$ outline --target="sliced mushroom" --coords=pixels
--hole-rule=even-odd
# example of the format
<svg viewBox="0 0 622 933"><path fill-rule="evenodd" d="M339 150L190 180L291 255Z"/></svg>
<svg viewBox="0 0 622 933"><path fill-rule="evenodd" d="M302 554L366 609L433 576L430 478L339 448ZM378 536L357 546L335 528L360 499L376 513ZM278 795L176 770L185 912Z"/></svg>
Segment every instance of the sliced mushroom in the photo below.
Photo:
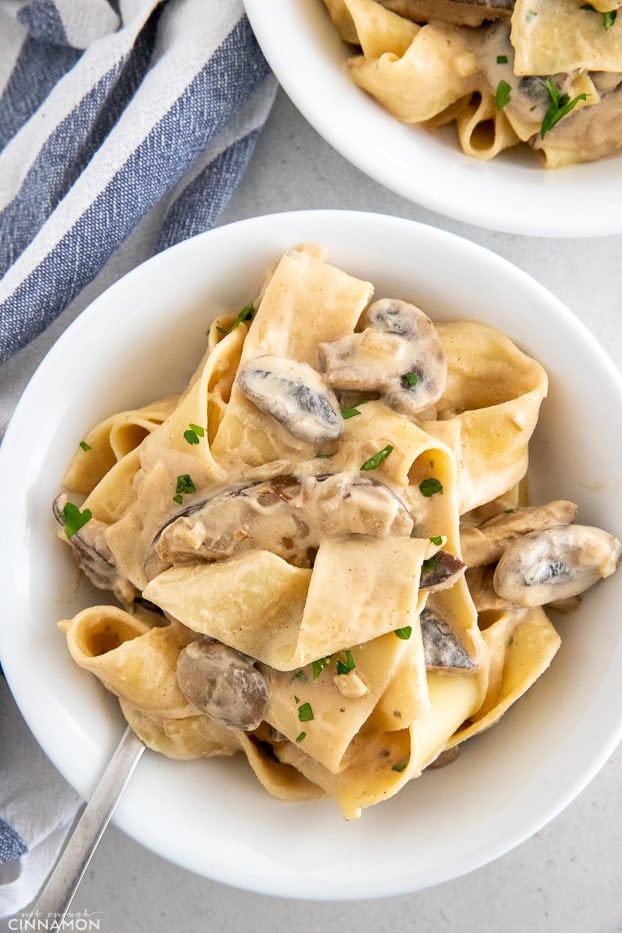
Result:
<svg viewBox="0 0 622 933"><path fill-rule="evenodd" d="M565 525L573 523L576 517L577 505L569 500L554 500L542 506L522 507L505 511L489 519L477 526L462 525L460 532L462 557L469 568L481 566L498 560L509 542L522 535L558 525Z"/></svg>
<svg viewBox="0 0 622 933"><path fill-rule="evenodd" d="M252 659L221 643L204 638L190 643L180 652L177 663L177 679L180 690L191 704L217 722L228 727L248 731L256 729L264 718L269 699L269 688L266 678L255 666Z"/></svg>
<svg viewBox="0 0 622 933"><path fill-rule="evenodd" d="M146 573L150 577L163 568L156 558L168 565L190 559L219 560L250 549L269 550L298 567L310 567L321 539L357 534L377 536L409 536L413 527L413 519L405 505L391 489L373 478L346 473L313 476L284 475L255 483L226 489L209 499L191 507L164 527L154 541L154 551L147 564Z"/></svg>
<svg viewBox="0 0 622 933"><path fill-rule="evenodd" d="M475 667L475 663L459 642L447 621L436 611L432 607L426 606L420 614L420 621L426 669L448 669L469 670Z"/></svg>
<svg viewBox="0 0 622 933"><path fill-rule="evenodd" d="M71 547L77 565L97 588L112 591L118 600L125 606L131 606L138 592L131 582L119 571L112 552L105 539L107 524L92 518L67 540ZM61 527L65 528L64 508L68 501L67 495L61 494L55 498L52 506L54 517Z"/></svg>
<svg viewBox="0 0 622 933"><path fill-rule="evenodd" d="M383 401L392 408L412 417L433 405L442 396L447 376L447 366L440 337L431 320L417 307L407 302L394 299L382 299L371 304L361 319L363 330L319 345L319 357L328 382L333 388L344 391L355 390L380 394Z"/></svg>
<svg viewBox="0 0 622 933"><path fill-rule="evenodd" d="M337 438L343 432L343 420L338 402L333 392L325 383L321 375L308 364L283 357L272 355L263 355L247 362L241 367L237 377L237 382L244 393L258 408L274 417L293 437L312 443L316 443Z"/></svg>
<svg viewBox="0 0 622 933"><path fill-rule="evenodd" d="M524 535L507 546L494 571L493 584L496 593L513 605L528 607L544 605L553 601L576 596L615 571L622 548L619 540L605 531L594 527L578 525L566 525Z"/></svg>
<svg viewBox="0 0 622 933"><path fill-rule="evenodd" d="M450 588L463 575L466 568L466 564L449 552L440 549L436 554L424 561L421 572L420 587L427 589L430 593Z"/></svg>
<svg viewBox="0 0 622 933"><path fill-rule="evenodd" d="M464 26L479 26L485 21L510 16L514 7L514 0L375 0L384 7L406 18L418 23L427 22L431 20L438 20Z"/></svg>
<svg viewBox="0 0 622 933"><path fill-rule="evenodd" d="M543 140L538 134L529 141L535 150L545 150L549 147L572 152L575 162L578 154L581 161L596 160L620 151L622 147L622 87L618 87L604 94L599 102L573 111L557 123L546 135Z"/></svg>

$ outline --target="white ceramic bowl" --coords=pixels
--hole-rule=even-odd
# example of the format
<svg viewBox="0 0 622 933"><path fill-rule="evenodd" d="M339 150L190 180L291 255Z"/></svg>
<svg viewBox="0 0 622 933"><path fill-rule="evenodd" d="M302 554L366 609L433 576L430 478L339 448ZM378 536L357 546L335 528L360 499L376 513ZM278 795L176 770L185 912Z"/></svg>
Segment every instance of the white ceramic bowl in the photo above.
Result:
<svg viewBox="0 0 622 933"><path fill-rule="evenodd" d="M450 131L433 136L421 128L404 126L350 81L345 64L352 51L340 40L320 0L245 0L246 10L258 40L280 84L306 119L340 154L372 178L398 194L430 210L461 221L491 229L534 236L579 237L622 233L622 156L553 171L543 169L535 156L512 149L493 161L483 162L464 156Z"/></svg>
<svg viewBox="0 0 622 933"><path fill-rule="evenodd" d="M332 262L375 283L379 294L413 298L437 319L476 318L500 327L546 365L552 382L534 444L534 497L563 496L579 501L581 519L622 535L621 434L612 430L622 407L622 379L612 363L574 316L537 283L496 255L443 231L404 220L368 213L313 211L267 216L216 229L163 252L119 281L78 317L45 358L18 405L0 452L0 487L5 491L0 556L0 583L3 600L0 654L12 691L32 731L51 760L80 793L88 796L124 727L115 703L90 675L73 666L55 623L93 598L84 588L75 593L75 572L70 558L56 540L50 505L69 457L87 428L104 415L173 392L185 383L203 349L208 318L220 306L241 306L253 298L266 268L281 251L304 240L326 243ZM116 822L136 840L189 870L232 885L269 894L314 899L358 899L408 892L454 878L495 858L539 830L578 794L611 754L622 733L622 633L619 625L622 573L593 589L576 615L560 621L563 645L550 670L494 729L468 743L454 765L422 776L388 802L364 812L362 819L346 824L333 802L285 803L274 800L260 787L241 758L177 763L148 752L141 760L116 813Z"/></svg>

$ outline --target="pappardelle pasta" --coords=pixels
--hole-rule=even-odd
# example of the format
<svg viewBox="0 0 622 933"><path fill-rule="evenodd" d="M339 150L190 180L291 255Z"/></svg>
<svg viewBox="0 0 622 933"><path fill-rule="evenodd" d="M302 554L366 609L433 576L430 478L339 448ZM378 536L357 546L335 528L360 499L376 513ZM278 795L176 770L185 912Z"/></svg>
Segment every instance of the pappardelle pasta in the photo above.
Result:
<svg viewBox="0 0 622 933"><path fill-rule="evenodd" d="M574 0L323 0L342 39L356 51L347 63L352 80L402 122L432 130L453 123L463 152L472 157L487 161L510 147L525 144L538 153L545 167L553 168L599 159L622 150L622 19L616 19L622 0L594 0L593 4Z"/></svg>
<svg viewBox="0 0 622 933"><path fill-rule="evenodd" d="M268 272L258 297L242 311L220 316L211 324L204 356L181 394L108 417L83 437L63 480L78 505L63 491L53 503L61 537L90 581L115 595L117 604L94 605L59 623L73 660L118 698L125 719L149 748L176 759L242 754L265 789L284 800L332 797L348 820L389 797L426 770L454 758L462 742L492 726L549 666L561 642L546 607L570 610L585 589L616 570L621 543L601 529L577 525L575 504L564 500L529 506L525 494L529 444L548 385L543 367L495 328L474 321L432 322L422 309L403 298L375 297L373 285L331 264L322 246L305 243L285 252Z"/></svg>

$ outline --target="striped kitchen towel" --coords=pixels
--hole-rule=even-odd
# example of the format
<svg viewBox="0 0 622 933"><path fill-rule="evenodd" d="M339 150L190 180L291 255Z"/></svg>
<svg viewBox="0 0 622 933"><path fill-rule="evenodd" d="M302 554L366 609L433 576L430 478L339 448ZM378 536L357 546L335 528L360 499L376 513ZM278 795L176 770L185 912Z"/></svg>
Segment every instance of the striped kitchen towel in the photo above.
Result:
<svg viewBox="0 0 622 933"><path fill-rule="evenodd" d="M273 101L276 83L258 46L238 0L0 0L0 364L43 331L100 272L149 215L159 219L148 250L154 253L213 225L242 175Z"/></svg>

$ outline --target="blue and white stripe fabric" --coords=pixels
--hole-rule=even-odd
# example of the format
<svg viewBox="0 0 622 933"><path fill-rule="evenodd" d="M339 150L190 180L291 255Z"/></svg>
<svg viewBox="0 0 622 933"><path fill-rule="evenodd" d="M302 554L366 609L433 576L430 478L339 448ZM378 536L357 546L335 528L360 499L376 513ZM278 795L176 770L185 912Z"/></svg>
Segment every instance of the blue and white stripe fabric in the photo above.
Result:
<svg viewBox="0 0 622 933"><path fill-rule="evenodd" d="M160 250L212 226L242 175L273 101L276 83L257 44L239 0L7 0L0 0L0 364L44 330L100 272L115 251L120 250L142 219L157 208L160 222L153 250Z"/></svg>

